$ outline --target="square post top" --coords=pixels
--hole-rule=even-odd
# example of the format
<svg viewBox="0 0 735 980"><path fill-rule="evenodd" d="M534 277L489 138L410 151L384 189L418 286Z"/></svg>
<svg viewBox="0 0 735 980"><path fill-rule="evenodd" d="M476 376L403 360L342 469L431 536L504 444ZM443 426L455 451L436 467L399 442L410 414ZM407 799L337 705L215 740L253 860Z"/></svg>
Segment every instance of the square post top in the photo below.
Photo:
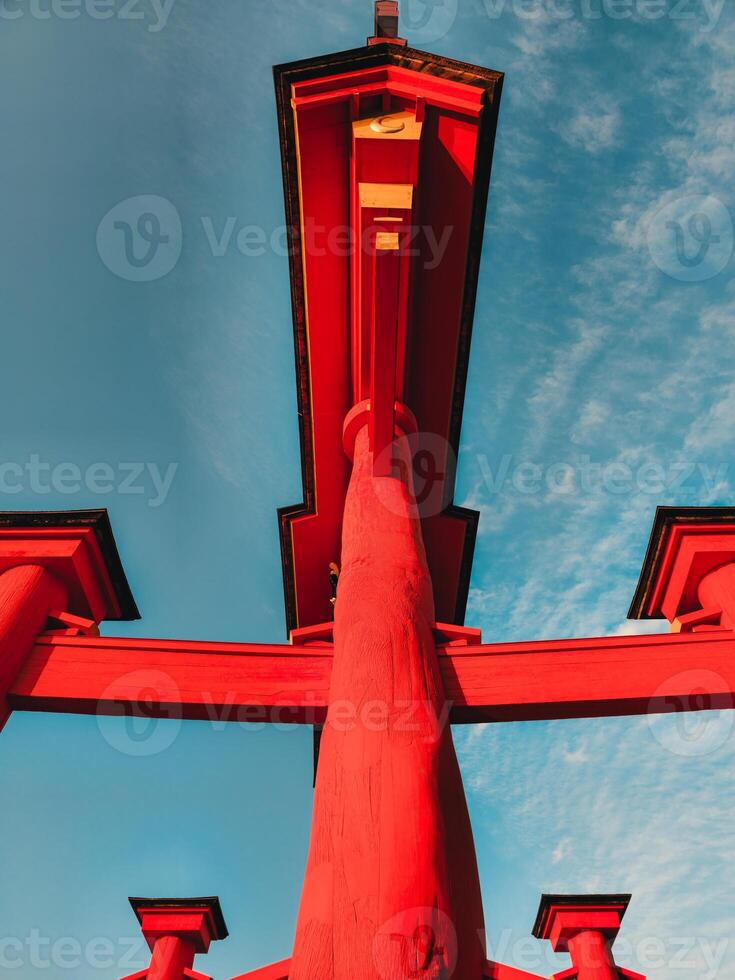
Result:
<svg viewBox="0 0 735 980"><path fill-rule="evenodd" d="M369 47L376 44L390 43L405 46L407 43L406 39L398 36L399 22L399 5L397 0L376 0L375 4L374 27L374 34L366 40Z"/></svg>
<svg viewBox="0 0 735 980"><path fill-rule="evenodd" d="M718 566L735 561L735 507L659 507L656 511L653 526L636 591L628 615L629 619L667 619L671 622L699 609L698 587L703 578Z"/></svg>
<svg viewBox="0 0 735 980"><path fill-rule="evenodd" d="M165 937L175 937L192 942L197 953L206 953L211 942L227 938L228 933L218 896L193 898L139 898L131 897L129 901L141 926L143 934L151 950L158 939Z"/></svg>
<svg viewBox="0 0 735 980"><path fill-rule="evenodd" d="M104 620L131 620L141 618L123 569L106 509L60 511L0 511L0 572L19 565L36 564L46 568L64 582L68 589L70 609L63 611L79 616L88 616L98 623Z"/></svg>
<svg viewBox="0 0 735 980"><path fill-rule="evenodd" d="M554 951L561 952L567 951L568 940L581 932L593 931L601 933L612 941L617 935L631 898L630 894L564 895L554 894L543 894L532 933L535 938L549 940Z"/></svg>

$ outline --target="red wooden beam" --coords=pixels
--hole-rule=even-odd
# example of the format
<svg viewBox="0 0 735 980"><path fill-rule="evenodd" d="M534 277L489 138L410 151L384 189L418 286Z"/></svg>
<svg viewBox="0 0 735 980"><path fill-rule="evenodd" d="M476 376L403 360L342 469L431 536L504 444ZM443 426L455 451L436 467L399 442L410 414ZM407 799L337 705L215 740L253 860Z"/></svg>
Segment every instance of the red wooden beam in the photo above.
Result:
<svg viewBox="0 0 735 980"><path fill-rule="evenodd" d="M735 633L725 630L700 634L669 634L491 644L447 649L441 661L447 694L453 705L452 722L513 721L612 716L728 708L735 707Z"/></svg>
<svg viewBox="0 0 735 980"><path fill-rule="evenodd" d="M317 723L324 719L331 671L331 647L199 642L153 639L41 635L7 695L12 710L108 714L128 713L142 716L250 722Z"/></svg>
<svg viewBox="0 0 735 980"><path fill-rule="evenodd" d="M122 708L139 715L213 720L319 724L325 717L333 653L330 645L301 646L41 635L10 690L8 700L12 709L84 713L120 713ZM718 631L699 634L653 635L440 647L440 665L454 723L596 717L735 707L735 632Z"/></svg>

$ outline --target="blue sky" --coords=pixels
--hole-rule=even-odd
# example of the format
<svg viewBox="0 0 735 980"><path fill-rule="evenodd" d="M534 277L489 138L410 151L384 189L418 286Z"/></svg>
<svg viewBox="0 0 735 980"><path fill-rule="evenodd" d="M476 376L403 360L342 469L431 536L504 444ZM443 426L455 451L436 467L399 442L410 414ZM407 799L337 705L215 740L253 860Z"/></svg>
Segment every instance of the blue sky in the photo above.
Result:
<svg viewBox="0 0 735 980"><path fill-rule="evenodd" d="M0 505L5 509L108 507L143 620L107 633L280 642L284 628L275 508L301 499L287 267L278 232L284 222L270 65L360 44L372 25L368 0L254 3L225 0L93 4L91 0L0 0L0 79L4 92L0 198L4 328L0 375ZM404 32L415 45L507 72L486 232L456 499L483 511L467 621L495 640L633 631L625 618L657 503L732 504L735 395L732 178L735 161L735 14L719 0L447 0L439 6L403 0ZM144 965L127 894L220 894L232 935L198 965L221 979L289 955L308 836L311 801L311 734L169 721L139 741L119 723L86 718L17 715L0 738L4 804L0 812L0 964L18 977L114 980ZM634 895L618 958L662 980L709 980L733 976L733 719L708 714L682 722L674 718L540 723L456 730L478 848L491 946L498 957L544 974L566 966L528 937L541 890L632 890ZM168 233L169 274L142 282L109 251L111 221L131 219L142 195L166 199L172 207L145 234Z"/></svg>

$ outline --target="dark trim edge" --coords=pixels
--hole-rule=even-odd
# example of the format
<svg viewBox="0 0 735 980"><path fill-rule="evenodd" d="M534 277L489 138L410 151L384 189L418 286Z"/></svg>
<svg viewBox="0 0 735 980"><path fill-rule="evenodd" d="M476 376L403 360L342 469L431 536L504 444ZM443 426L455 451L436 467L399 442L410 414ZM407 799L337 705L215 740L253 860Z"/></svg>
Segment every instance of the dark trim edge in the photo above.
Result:
<svg viewBox="0 0 735 980"><path fill-rule="evenodd" d="M130 897L129 902L139 922L141 921L140 911L169 908L201 908L210 911L213 917L217 934L215 938L219 940L224 939L229 935L218 896L210 896L208 897L184 898L146 898Z"/></svg>
<svg viewBox="0 0 735 980"><path fill-rule="evenodd" d="M622 919L633 896L629 893L567 895L543 893L541 898L537 916L533 927L532 934L535 938L544 938L545 925L551 906L556 905L582 906L611 905L624 905Z"/></svg>
<svg viewBox="0 0 735 980"><path fill-rule="evenodd" d="M447 78L484 89L483 109L478 139L478 162L469 238L454 386L448 435L455 457L458 453L468 370L468 366L493 154L504 75L500 72L411 48L386 44L359 48L275 66L273 70L281 156L289 258L289 277L291 293L303 494L303 502L277 509L283 572L286 624L289 632L298 625L290 523L294 517L314 513L314 467L311 427L310 381L306 330L297 160L290 88L293 83L321 75L326 71L345 72L363 68L392 65ZM443 513L464 519L468 524L455 606L455 623L463 625L480 513L448 503ZM455 476L452 472L447 495L453 497Z"/></svg>

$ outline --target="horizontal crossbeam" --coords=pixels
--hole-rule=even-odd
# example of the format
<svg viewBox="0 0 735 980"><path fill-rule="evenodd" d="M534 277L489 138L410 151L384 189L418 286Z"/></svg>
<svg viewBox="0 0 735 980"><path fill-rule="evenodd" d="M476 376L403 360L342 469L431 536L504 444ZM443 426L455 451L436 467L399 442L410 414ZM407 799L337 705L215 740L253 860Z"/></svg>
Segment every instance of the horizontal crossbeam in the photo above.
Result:
<svg viewBox="0 0 735 980"><path fill-rule="evenodd" d="M331 645L304 646L224 643L152 639L41 635L8 693L8 705L14 710L42 711L89 714L130 714L149 717L169 717L244 722L319 723L325 716L332 658Z"/></svg>
<svg viewBox="0 0 735 980"><path fill-rule="evenodd" d="M7 695L13 710L135 715L224 721L320 724L326 715L333 649L329 643L299 646L55 635L41 635ZM698 634L651 635L438 647L452 723L494 722L610 716L726 708L735 706L735 632L711 631Z"/></svg>
<svg viewBox="0 0 735 980"><path fill-rule="evenodd" d="M453 705L452 722L495 722L617 716L728 708L735 706L735 632L717 631L698 634L671 634L540 641L456 647L441 661L446 690Z"/></svg>

